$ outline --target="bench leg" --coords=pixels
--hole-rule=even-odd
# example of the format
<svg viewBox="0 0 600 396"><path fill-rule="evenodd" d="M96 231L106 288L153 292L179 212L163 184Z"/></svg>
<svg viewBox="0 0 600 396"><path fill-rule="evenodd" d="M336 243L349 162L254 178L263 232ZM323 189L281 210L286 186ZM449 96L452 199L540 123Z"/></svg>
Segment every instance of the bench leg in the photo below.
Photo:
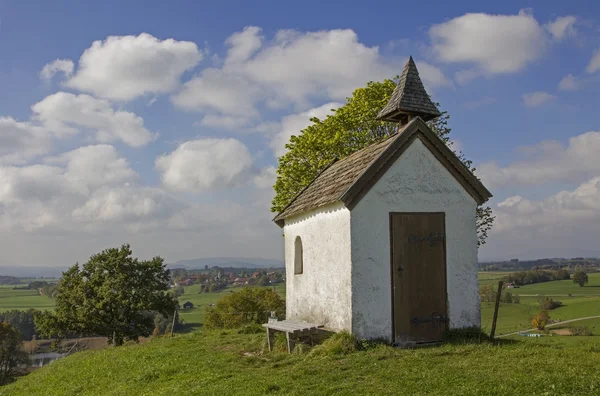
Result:
<svg viewBox="0 0 600 396"><path fill-rule="evenodd" d="M268 327L267 329L267 334L268 350L271 351L273 350L273 342L271 330Z"/></svg>
<svg viewBox="0 0 600 396"><path fill-rule="evenodd" d="M290 337L290 333L288 332L286 332L287 344L288 353L291 353L292 349Z"/></svg>

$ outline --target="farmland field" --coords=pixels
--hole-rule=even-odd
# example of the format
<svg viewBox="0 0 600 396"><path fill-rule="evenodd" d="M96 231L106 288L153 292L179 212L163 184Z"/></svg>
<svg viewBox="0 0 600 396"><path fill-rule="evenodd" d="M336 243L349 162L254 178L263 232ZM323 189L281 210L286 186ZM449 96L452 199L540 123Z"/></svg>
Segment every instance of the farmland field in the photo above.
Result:
<svg viewBox="0 0 600 396"><path fill-rule="evenodd" d="M18 290L13 290L14 285L8 285L4 286L0 286L0 311L5 311L14 309L25 310L31 308L42 310L52 309L54 306L54 302L52 299L45 296L41 296L37 290L26 290L22 289Z"/></svg>
<svg viewBox="0 0 600 396"><path fill-rule="evenodd" d="M540 311L538 300L543 296L548 296L563 303L563 306L549 312L551 319L563 321L576 318L592 316L600 316L600 273L588 273L589 283L584 287L580 287L571 280L554 281L528 285L515 289L509 289L512 293L520 296L520 304L500 304L496 333L498 335L528 329L532 327L530 323L532 317ZM487 331L491 330L494 303L482 303L482 327ZM580 322L575 322L574 325L582 325L589 326L596 334L600 335L600 319L591 319ZM480 284L484 284L493 276L488 276L482 280L482 276L489 274L480 272ZM500 276L492 282L486 283L496 283L502 277Z"/></svg>

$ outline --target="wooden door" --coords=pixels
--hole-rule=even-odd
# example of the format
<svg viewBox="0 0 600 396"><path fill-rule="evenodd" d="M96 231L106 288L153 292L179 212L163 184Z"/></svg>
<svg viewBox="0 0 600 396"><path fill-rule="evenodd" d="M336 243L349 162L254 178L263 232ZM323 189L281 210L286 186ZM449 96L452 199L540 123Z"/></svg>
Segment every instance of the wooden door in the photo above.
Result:
<svg viewBox="0 0 600 396"><path fill-rule="evenodd" d="M433 342L443 340L447 324L446 262L445 245L445 222L444 213L392 213L390 217L391 235L391 251L393 327L395 341L399 343L416 342Z"/></svg>

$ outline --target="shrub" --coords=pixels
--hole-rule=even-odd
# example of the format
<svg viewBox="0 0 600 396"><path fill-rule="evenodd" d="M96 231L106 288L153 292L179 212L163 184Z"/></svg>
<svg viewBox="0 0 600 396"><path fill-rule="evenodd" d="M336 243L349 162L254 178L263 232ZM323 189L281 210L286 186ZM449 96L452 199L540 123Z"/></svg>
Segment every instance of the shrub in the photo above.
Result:
<svg viewBox="0 0 600 396"><path fill-rule="evenodd" d="M546 297L544 297L539 300L539 304L542 311L554 310L555 309L561 306L562 306L562 302L558 301L554 301L552 298Z"/></svg>
<svg viewBox="0 0 600 396"><path fill-rule="evenodd" d="M549 315L546 311L542 311L536 315L532 320L531 324L539 330L544 330L550 319Z"/></svg>
<svg viewBox="0 0 600 396"><path fill-rule="evenodd" d="M508 291L504 290L503 292L502 290L500 301L502 303L514 303L514 301L512 293Z"/></svg>
<svg viewBox="0 0 600 396"><path fill-rule="evenodd" d="M236 328L246 324L254 323L259 324L266 323L270 313L274 311L280 320L285 316L285 302L276 292L271 289L257 288L245 288L240 291L227 295L217 302L215 306L207 308L204 325L208 328Z"/></svg>
<svg viewBox="0 0 600 396"><path fill-rule="evenodd" d="M489 284L489 285L482 286L479 291L480 294L480 298L481 302L494 302L495 300L496 292L494 289L493 285Z"/></svg>
<svg viewBox="0 0 600 396"><path fill-rule="evenodd" d="M592 330L587 326L570 326L569 328L571 332L572 335L577 336L592 336L593 334Z"/></svg>

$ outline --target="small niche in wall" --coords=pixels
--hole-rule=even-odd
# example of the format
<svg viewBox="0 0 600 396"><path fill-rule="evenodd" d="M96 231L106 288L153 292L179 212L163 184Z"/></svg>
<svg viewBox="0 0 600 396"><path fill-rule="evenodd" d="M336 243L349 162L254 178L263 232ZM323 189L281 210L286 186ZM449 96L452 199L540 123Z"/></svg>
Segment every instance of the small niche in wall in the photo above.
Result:
<svg viewBox="0 0 600 396"><path fill-rule="evenodd" d="M295 254L294 265L294 274L302 274L303 272L303 247L301 237L297 236L294 243L295 245L294 250Z"/></svg>

